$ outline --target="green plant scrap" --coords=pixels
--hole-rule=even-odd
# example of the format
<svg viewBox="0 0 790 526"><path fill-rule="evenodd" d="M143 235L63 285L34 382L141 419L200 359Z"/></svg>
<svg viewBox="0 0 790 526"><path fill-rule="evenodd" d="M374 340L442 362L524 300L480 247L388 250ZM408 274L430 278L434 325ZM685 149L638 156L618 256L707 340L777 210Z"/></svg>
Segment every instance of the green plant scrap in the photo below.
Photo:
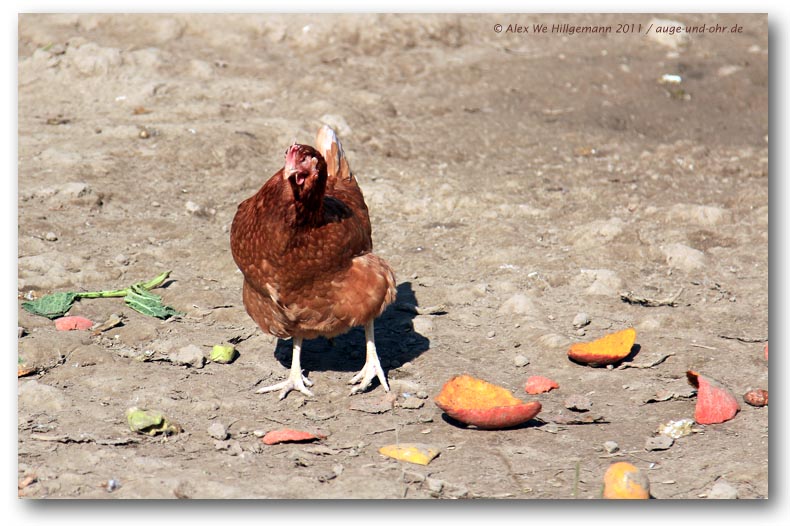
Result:
<svg viewBox="0 0 790 526"><path fill-rule="evenodd" d="M166 319L172 316L178 316L184 314L168 306L163 305L161 297L149 291L159 286L167 279L171 271L166 271L151 280L137 283L123 289L93 292L59 292L44 296L33 301L23 302L22 307L30 313L52 319L64 316L69 310L75 301L85 298L101 298L124 297L127 305L134 310L148 316Z"/></svg>

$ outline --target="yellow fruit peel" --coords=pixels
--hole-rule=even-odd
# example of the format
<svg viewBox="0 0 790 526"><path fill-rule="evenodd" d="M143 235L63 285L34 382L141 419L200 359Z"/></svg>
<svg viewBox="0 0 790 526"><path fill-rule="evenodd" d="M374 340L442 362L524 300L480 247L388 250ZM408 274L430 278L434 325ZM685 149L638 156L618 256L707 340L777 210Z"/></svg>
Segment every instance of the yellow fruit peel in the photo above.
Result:
<svg viewBox="0 0 790 526"><path fill-rule="evenodd" d="M439 455L439 449L422 444L408 443L403 444L395 444L383 446L379 449L379 453L385 456L407 462L422 465L427 465L435 458Z"/></svg>

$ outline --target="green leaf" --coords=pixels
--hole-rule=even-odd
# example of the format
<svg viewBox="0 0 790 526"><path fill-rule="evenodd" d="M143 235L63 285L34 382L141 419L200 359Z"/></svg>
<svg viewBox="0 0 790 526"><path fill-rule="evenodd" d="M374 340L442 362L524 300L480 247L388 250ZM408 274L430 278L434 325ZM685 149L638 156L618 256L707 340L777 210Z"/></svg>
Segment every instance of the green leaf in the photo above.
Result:
<svg viewBox="0 0 790 526"><path fill-rule="evenodd" d="M147 291L160 285L169 277L170 271L165 271L151 280L144 282L140 282L124 289L92 292L60 292L44 296L34 301L21 303L24 309L34 314L54 319L65 315L76 300L82 298L99 298L126 297L126 303L135 310L144 314L164 319L177 315L183 314L169 307L162 305L160 297Z"/></svg>
<svg viewBox="0 0 790 526"><path fill-rule="evenodd" d="M174 316L182 315L184 314L168 306L163 305L161 297L149 291L141 284L136 284L130 287L128 294L125 297L126 304L131 308L145 315L165 319Z"/></svg>
<svg viewBox="0 0 790 526"><path fill-rule="evenodd" d="M44 316L50 319L54 319L65 315L71 307L75 300L79 297L79 293L67 292L59 292L44 296L36 300L22 303L22 307L29 312L36 315Z"/></svg>

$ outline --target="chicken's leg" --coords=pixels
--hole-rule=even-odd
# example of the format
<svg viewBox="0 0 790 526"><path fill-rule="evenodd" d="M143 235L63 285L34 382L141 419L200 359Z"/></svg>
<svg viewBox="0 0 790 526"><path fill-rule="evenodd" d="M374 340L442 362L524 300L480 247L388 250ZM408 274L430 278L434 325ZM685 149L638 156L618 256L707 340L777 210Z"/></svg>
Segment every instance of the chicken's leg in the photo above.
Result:
<svg viewBox="0 0 790 526"><path fill-rule="evenodd" d="M297 390L308 396L312 397L313 393L305 386L312 386L313 382L311 381L302 374L300 359L301 348L303 339L299 337L293 337L293 343L292 362L288 379L284 381L271 386L261 388L255 393L263 393L280 390L279 399L282 400L291 390Z"/></svg>
<svg viewBox="0 0 790 526"><path fill-rule="evenodd" d="M351 394L355 394L367 388L376 376L386 391L389 392L390 390L378 357L374 340L374 321L372 320L365 325L366 351L366 361L364 367L349 382L349 384L360 383L352 389Z"/></svg>

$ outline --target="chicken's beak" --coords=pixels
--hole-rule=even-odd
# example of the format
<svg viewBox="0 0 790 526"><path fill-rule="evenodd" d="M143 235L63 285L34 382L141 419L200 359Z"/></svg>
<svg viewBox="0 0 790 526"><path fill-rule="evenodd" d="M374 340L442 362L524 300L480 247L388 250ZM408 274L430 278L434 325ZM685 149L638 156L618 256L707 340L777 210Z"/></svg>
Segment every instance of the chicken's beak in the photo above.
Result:
<svg viewBox="0 0 790 526"><path fill-rule="evenodd" d="M300 148L298 144L294 144L286 151L286 160L283 173L284 180L289 180L293 178L296 185L301 186L305 181L310 173L314 171L317 165L318 160L314 157L310 157L309 161L305 160L299 161L299 154Z"/></svg>
<svg viewBox="0 0 790 526"><path fill-rule="evenodd" d="M286 152L286 156L284 169L283 176L285 180L289 180L292 177L297 173L296 160L298 152L298 145L294 142L288 149Z"/></svg>

